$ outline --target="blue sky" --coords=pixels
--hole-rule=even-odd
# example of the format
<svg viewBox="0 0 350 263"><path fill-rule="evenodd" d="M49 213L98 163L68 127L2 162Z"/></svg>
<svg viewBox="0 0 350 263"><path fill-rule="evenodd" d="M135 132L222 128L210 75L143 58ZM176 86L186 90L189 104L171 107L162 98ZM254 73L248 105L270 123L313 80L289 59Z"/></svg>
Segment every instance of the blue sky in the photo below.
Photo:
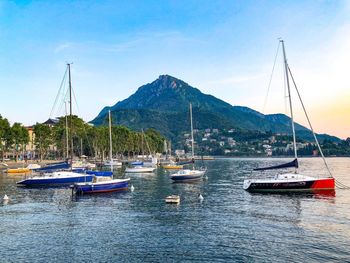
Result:
<svg viewBox="0 0 350 263"><path fill-rule="evenodd" d="M129 1L63 1L0 1L0 77L1 95L0 114L12 122L17 121L29 125L46 120L49 116L65 70L65 62L72 62L72 77L79 108L78 114L87 121L93 119L104 106L111 105L130 96L139 86L154 81L160 74L168 74L177 77L202 90L235 105L244 105L263 112L263 105L279 36L285 40L289 62L302 91L316 130L344 137L350 136L349 82L346 78L347 74L346 66L350 58L348 49L350 42L350 1ZM280 90L278 82L273 82L268 107L264 109L264 113L283 112L283 94ZM305 123L297 109L297 121Z"/></svg>

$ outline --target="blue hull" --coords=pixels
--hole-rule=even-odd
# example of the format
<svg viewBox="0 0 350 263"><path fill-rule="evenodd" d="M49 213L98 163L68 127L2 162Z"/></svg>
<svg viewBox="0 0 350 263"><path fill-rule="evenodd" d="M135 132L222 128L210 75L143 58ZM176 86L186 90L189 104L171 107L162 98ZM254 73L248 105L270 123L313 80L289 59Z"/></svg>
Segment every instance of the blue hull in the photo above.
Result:
<svg viewBox="0 0 350 263"><path fill-rule="evenodd" d="M93 176L94 175L86 175L82 174L82 176L78 177L73 177L55 178L51 178L35 179L31 178L23 180L19 182L17 182L17 184L25 186L62 186L69 185L80 182L92 182Z"/></svg>
<svg viewBox="0 0 350 263"><path fill-rule="evenodd" d="M86 174L98 176L113 176L113 172L109 171L86 171Z"/></svg>
<svg viewBox="0 0 350 263"><path fill-rule="evenodd" d="M141 165L145 164L141 161L136 161L134 162L133 162L130 164L134 166Z"/></svg>
<svg viewBox="0 0 350 263"><path fill-rule="evenodd" d="M112 192L124 190L128 189L129 181L124 181L126 182L109 183L101 184L94 184L78 185L74 185L73 188L75 190L76 194L84 194L101 193Z"/></svg>
<svg viewBox="0 0 350 263"><path fill-rule="evenodd" d="M193 181L198 180L202 178L202 175L195 176L191 176L185 175L183 176L172 176L171 179L176 182L189 181Z"/></svg>

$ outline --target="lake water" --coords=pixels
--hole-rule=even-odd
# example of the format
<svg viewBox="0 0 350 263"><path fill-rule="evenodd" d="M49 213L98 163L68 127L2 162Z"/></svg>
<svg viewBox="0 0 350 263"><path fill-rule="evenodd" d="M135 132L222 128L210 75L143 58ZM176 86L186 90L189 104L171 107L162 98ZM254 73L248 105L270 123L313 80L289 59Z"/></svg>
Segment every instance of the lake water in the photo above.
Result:
<svg viewBox="0 0 350 263"><path fill-rule="evenodd" d="M122 193L104 194L72 198L70 189L33 189L19 188L14 184L24 176L0 174L0 197L6 193L11 199L7 204L0 203L0 262L171 262L201 261L210 262L350 262L350 190L337 189L335 195L291 194L250 194L242 189L243 178L255 176L250 172L254 167L283 162L278 159L219 159L206 162L208 179L197 183L185 184L173 184L163 169L152 175L131 175L131 183L135 188L134 192L127 191ZM350 158L331 158L329 165L335 177L346 185L350 185ZM301 170L311 175L324 174L324 167L320 159L300 159ZM171 194L178 194L182 197L179 205L166 204L164 198ZM205 199L200 203L197 197L200 192Z"/></svg>

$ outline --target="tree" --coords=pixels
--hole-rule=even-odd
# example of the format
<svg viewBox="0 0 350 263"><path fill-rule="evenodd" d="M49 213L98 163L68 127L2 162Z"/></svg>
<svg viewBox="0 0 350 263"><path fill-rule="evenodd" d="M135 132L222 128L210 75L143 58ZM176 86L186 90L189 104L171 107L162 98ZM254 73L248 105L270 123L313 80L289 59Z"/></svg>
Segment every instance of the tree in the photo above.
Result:
<svg viewBox="0 0 350 263"><path fill-rule="evenodd" d="M36 123L38 124L34 125L35 143L36 148L39 149L39 154L41 162L46 155L52 142L53 142L52 137L52 132L50 127L44 124L42 124Z"/></svg>
<svg viewBox="0 0 350 263"><path fill-rule="evenodd" d="M1 114L0 116L0 149L2 156L2 161L4 161L4 156L5 152L8 148L9 144L11 141L11 132L10 125L7 119L6 118L2 118Z"/></svg>
<svg viewBox="0 0 350 263"><path fill-rule="evenodd" d="M15 153L16 157L16 161L17 163L18 159L19 152L23 151L25 149L25 145L29 142L29 135L28 130L19 123L15 122L11 128L11 130L13 143L14 145L13 146Z"/></svg>
<svg viewBox="0 0 350 263"><path fill-rule="evenodd" d="M67 150L66 147L66 128L68 129L69 145L70 148L70 141L72 138L74 143L73 146L75 154L81 155L80 142L81 140L86 139L87 131L89 127L82 119L75 115L72 115L72 127L70 127L70 116L68 116L68 127L66 127L66 116L59 117L59 121L53 128L53 139L58 151L62 157Z"/></svg>

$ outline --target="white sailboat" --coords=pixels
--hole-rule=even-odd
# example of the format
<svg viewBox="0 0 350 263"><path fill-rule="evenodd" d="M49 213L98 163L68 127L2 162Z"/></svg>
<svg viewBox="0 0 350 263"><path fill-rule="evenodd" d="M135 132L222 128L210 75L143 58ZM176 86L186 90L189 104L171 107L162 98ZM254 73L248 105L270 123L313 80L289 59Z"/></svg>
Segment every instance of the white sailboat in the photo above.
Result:
<svg viewBox="0 0 350 263"><path fill-rule="evenodd" d="M122 162L118 161L117 159L113 159L112 154L112 135L111 126L112 128L111 121L111 113L109 109L109 139L110 147L109 156L109 160L105 160L104 162L104 166L108 166L112 168L110 169L113 170L113 167L118 167L122 166Z"/></svg>
<svg viewBox="0 0 350 263"><path fill-rule="evenodd" d="M192 168L193 169L187 169L179 170L179 171L175 173L170 175L170 177L173 181L177 182L190 181L195 181L201 179L204 174L205 174L206 170L205 168L203 169L194 169L194 164ZM190 115L191 131L191 135L192 155L192 160L194 163L194 142L193 129L192 110L192 104L190 102Z"/></svg>
<svg viewBox="0 0 350 263"><path fill-rule="evenodd" d="M332 175L325 159L323 153L313 129L303 103L287 62L286 54L283 40L279 40L282 45L284 62L285 77L288 91L290 114L293 137L294 156L294 160L291 162L270 167L258 168L254 170L270 170L294 167L295 171L293 172L276 174L273 178L246 179L243 183L243 189L252 192L259 192L263 191L267 192L274 191L303 191L334 190L335 186L335 180ZM294 124L293 111L289 79L291 77L307 119L320 153L323 159L325 166L329 172L329 176L324 178L304 175L298 172L298 161L295 130Z"/></svg>
<svg viewBox="0 0 350 263"><path fill-rule="evenodd" d="M127 173L153 173L157 168L157 158L153 157L151 162L145 162L143 159L141 162L137 161L130 164L132 165L131 167L127 167L125 171ZM142 149L142 158L144 158L143 144L144 136L145 136L143 130L142 131L142 145L141 143ZM149 153L151 154L151 151L147 141L145 137L145 141L148 148Z"/></svg>

